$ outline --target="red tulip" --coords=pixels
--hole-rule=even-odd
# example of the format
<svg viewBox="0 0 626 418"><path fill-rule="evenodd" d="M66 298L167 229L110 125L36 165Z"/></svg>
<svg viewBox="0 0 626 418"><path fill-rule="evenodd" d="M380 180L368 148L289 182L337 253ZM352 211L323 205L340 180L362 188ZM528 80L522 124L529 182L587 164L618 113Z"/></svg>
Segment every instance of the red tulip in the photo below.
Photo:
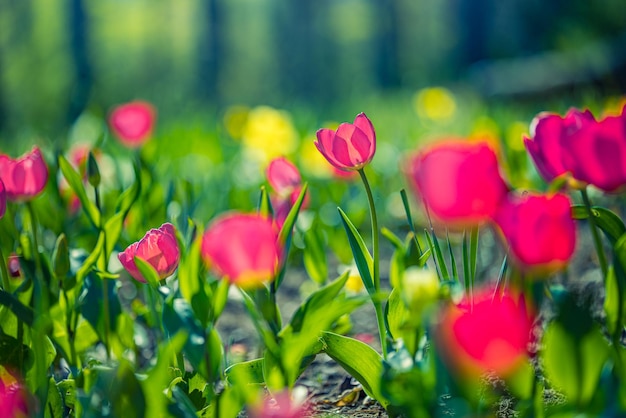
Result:
<svg viewBox="0 0 626 418"><path fill-rule="evenodd" d="M123 266L133 278L146 284L146 280L142 275L135 264L134 257L137 257L149 263L156 271L161 279L163 279L173 274L179 264L180 254L174 226L168 222L158 228L149 230L144 237L139 241L132 244L123 252L118 254L118 258Z"/></svg>
<svg viewBox="0 0 626 418"><path fill-rule="evenodd" d="M287 216L299 196L302 189L302 180L298 169L289 161L282 156L271 161L266 171L266 176L270 185L276 193L272 198L272 204L274 211L274 217L279 227L282 227ZM303 202L303 207L306 207L308 203L308 195Z"/></svg>
<svg viewBox="0 0 626 418"><path fill-rule="evenodd" d="M572 256L575 248L576 238L576 226L571 214L571 202L567 196L559 193L551 196L530 194L521 196L511 195L503 201L494 219L510 247L511 254L522 267L528 270L539 270L547 273L558 270L565 266Z"/></svg>
<svg viewBox="0 0 626 418"><path fill-rule="evenodd" d="M494 372L500 376L506 376L515 371L527 358L528 345L531 341L532 318L527 309L523 298L514 295L506 290L503 296L492 301L492 289L485 289L475 293L473 307L465 300L459 306L450 305L444 310L441 321L437 326L435 335L438 349L449 366L461 375L478 377L486 372Z"/></svg>
<svg viewBox="0 0 626 418"><path fill-rule="evenodd" d="M6 380L12 381L11 384L0 379L0 416L9 418L27 418L33 411L29 411L28 400L28 394L23 385L11 377Z"/></svg>
<svg viewBox="0 0 626 418"><path fill-rule="evenodd" d="M607 192L620 192L626 188L626 106L621 115L607 117L595 123L588 124L571 135L567 143L562 142L563 152L562 161L576 180L594 185L598 188Z"/></svg>
<svg viewBox="0 0 626 418"><path fill-rule="evenodd" d="M317 131L317 140L315 144L319 151L332 165L341 170L348 171L353 171L360 170L373 159L376 149L376 137L373 125L364 113L360 113L355 119L353 124L347 123L342 123L335 132L330 129L324 128Z"/></svg>
<svg viewBox="0 0 626 418"><path fill-rule="evenodd" d="M143 101L134 101L119 106L113 109L109 118L109 123L113 132L126 147L131 148L138 148L150 138L156 118L156 110L151 104Z"/></svg>
<svg viewBox="0 0 626 418"><path fill-rule="evenodd" d="M255 287L273 279L282 254L281 247L278 242L278 233L271 220L256 214L231 213L214 220L204 233L202 241L201 252L203 258L216 274L242 287Z"/></svg>
<svg viewBox="0 0 626 418"><path fill-rule="evenodd" d="M595 119L589 110L582 112L576 109L570 109L564 117L552 113L542 112L534 118L531 124L531 138L524 137L524 142L528 152L531 156L539 172L546 182L551 182L557 177L572 170L563 163L563 154L570 145L571 137L585 127L595 124Z"/></svg>
<svg viewBox="0 0 626 418"><path fill-rule="evenodd" d="M411 158L407 169L410 181L415 188L417 194L435 220L454 226L477 224L487 220L494 214L500 202L507 193L507 186L501 176L495 152L484 142L472 143L461 140L450 140L450 141L434 144Z"/></svg>
<svg viewBox="0 0 626 418"><path fill-rule="evenodd" d="M35 146L32 151L15 160L5 155L0 155L0 177L4 184L6 190L7 198L12 201L25 201L30 200L42 192L46 185L48 178L48 169L44 159L39 148Z"/></svg>
<svg viewBox="0 0 626 418"><path fill-rule="evenodd" d="M249 409L249 416L252 418L302 418L308 416L310 412L304 402L298 400L294 400L287 390L274 394L272 398L267 398L260 404Z"/></svg>

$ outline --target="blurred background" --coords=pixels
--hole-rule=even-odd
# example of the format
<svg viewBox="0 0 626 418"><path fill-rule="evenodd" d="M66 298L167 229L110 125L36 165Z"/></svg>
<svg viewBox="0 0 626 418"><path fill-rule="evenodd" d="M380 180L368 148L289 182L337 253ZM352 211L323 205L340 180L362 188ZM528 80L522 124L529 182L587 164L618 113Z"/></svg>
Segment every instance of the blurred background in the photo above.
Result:
<svg viewBox="0 0 626 418"><path fill-rule="evenodd" d="M268 105L306 115L298 119L309 129L326 119L351 119L359 110L375 111L376 107L393 108L393 103L414 104L414 93L428 86L444 86L458 94L471 94L496 106L503 103L531 104L528 115L547 106L547 100L557 100L559 109L621 94L626 88L626 2L622 0L450 0L428 1L405 0L0 0L0 137L4 142L36 137L62 138L85 110L104 117L112 105L139 98L155 103L162 123L195 117L220 120L229 105Z"/></svg>

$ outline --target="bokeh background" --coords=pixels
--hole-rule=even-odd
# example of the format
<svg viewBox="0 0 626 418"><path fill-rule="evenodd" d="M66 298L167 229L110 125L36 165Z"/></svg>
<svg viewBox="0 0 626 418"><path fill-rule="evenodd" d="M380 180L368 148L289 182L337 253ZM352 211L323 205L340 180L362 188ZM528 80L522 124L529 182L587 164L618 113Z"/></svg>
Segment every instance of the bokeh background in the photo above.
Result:
<svg viewBox="0 0 626 418"><path fill-rule="evenodd" d="M293 112L305 131L323 120L352 118L361 109L374 113L378 107L388 111L414 105L416 91L429 86L445 86L456 94L475 95L493 108L512 103L530 106L524 116L550 106L560 109L617 96L626 89L626 2L622 0L290 0L0 0L0 137L4 143L36 137L63 138L84 111L104 117L112 105L138 98L151 101L158 107L161 126L171 121L202 119L210 123L220 121L229 105L268 105ZM436 94L430 99L447 102Z"/></svg>

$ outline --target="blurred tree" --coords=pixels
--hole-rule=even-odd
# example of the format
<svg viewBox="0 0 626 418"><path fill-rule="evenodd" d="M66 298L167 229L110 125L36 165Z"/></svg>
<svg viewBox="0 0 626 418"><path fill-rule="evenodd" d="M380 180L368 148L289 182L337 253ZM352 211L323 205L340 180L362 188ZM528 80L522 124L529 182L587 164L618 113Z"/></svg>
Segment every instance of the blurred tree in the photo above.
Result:
<svg viewBox="0 0 626 418"><path fill-rule="evenodd" d="M83 2L82 0L69 0L69 33L71 56L74 73L73 85L71 91L71 95L67 111L67 121L68 125L72 124L84 110L88 103L92 87L93 79L91 65L88 52L88 22Z"/></svg>
<svg viewBox="0 0 626 418"><path fill-rule="evenodd" d="M398 46L399 16L401 12L401 5L398 0L375 0L376 11L379 21L378 29L375 34L375 40L377 52L375 66L378 86L384 88L396 88L400 86L401 80L399 69Z"/></svg>
<svg viewBox="0 0 626 418"><path fill-rule="evenodd" d="M201 100L205 102L212 102L219 105L221 101L219 86L220 80L220 71L224 57L223 50L224 28L222 27L223 17L223 6L221 0L200 0L200 4L202 17L201 21L205 24L199 29L198 46L198 90Z"/></svg>

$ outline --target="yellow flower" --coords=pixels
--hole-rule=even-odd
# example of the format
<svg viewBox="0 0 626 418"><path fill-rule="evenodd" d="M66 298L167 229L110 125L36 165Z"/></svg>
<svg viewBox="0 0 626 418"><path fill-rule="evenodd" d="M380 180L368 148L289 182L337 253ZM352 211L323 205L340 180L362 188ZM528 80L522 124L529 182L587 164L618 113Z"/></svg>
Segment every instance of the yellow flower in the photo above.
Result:
<svg viewBox="0 0 626 418"><path fill-rule="evenodd" d="M452 119L456 113L456 103L453 93L442 87L429 87L418 91L414 97L414 105L417 113L421 118L436 122L446 122Z"/></svg>
<svg viewBox="0 0 626 418"><path fill-rule="evenodd" d="M265 106L253 108L248 115L247 121L243 129L242 136L242 140L247 151L257 159L264 163L268 162L273 158L289 154L295 150L298 140L297 133L287 112L277 110L273 108Z"/></svg>

